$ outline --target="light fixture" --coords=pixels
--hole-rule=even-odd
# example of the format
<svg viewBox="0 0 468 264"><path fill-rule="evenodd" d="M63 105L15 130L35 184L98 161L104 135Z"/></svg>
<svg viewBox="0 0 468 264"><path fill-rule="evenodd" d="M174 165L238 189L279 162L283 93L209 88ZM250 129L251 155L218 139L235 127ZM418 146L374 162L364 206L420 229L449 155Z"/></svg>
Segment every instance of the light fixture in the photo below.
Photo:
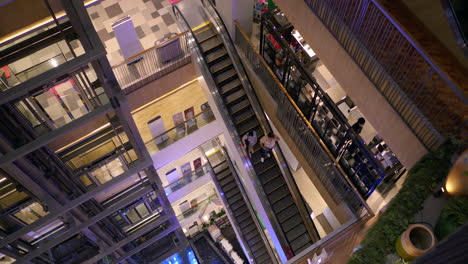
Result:
<svg viewBox="0 0 468 264"><path fill-rule="evenodd" d="M54 58L53 57L50 61L50 62L53 67L57 67L58 65L58 63L56 59Z"/></svg>

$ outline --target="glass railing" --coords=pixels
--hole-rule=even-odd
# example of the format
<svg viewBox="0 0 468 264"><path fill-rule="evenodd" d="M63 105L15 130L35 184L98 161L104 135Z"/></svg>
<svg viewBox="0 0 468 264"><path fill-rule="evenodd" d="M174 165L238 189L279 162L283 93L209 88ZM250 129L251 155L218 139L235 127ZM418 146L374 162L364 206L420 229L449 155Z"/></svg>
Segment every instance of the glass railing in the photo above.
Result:
<svg viewBox="0 0 468 264"><path fill-rule="evenodd" d="M125 88L126 93L135 90L156 79L190 62L191 54L186 42L186 38L187 30L170 38L148 49L129 58L120 64L113 67L113 70L118 82L123 90Z"/></svg>
<svg viewBox="0 0 468 264"><path fill-rule="evenodd" d="M210 108L197 114L191 119L185 121L167 130L148 141L145 144L150 154L153 155L172 144L187 136L210 123L215 120L214 114Z"/></svg>
<svg viewBox="0 0 468 264"><path fill-rule="evenodd" d="M208 164L205 164L200 167L196 169L191 171L191 172L171 183L163 187L166 195L169 195L174 192L184 187L198 179L206 175L209 171Z"/></svg>
<svg viewBox="0 0 468 264"><path fill-rule="evenodd" d="M278 117L290 136L306 159L308 164L313 169L323 185L334 200L338 203L342 201L349 205L353 212L357 215L366 214L371 212L364 199L360 194L361 192L354 184L337 162L337 158L332 153L311 124L308 118L302 113L308 111L294 100L289 94L287 90L281 83L269 65L253 46L249 39L236 22L236 44L244 57L258 77L265 85L269 93L274 99L278 105ZM317 105L322 105L316 96L312 97L317 103ZM332 129L327 129L333 133L338 132ZM314 94L319 96L319 91ZM324 130L322 133L328 134ZM363 141L357 141L358 144Z"/></svg>
<svg viewBox="0 0 468 264"><path fill-rule="evenodd" d="M30 67L15 74L9 67L8 70L9 74L7 79L6 75L0 79L0 91L3 91L15 86L32 78L50 70L66 62L67 60L63 54L59 54L51 58L40 63Z"/></svg>
<svg viewBox="0 0 468 264"><path fill-rule="evenodd" d="M212 194L208 196L209 197L205 199L200 201L195 204L190 204L191 208L188 209L181 213L182 214L177 215L177 220L178 218L179 222L189 218L195 214L198 213L202 212L206 209L209 204L215 201L219 200L217 193L212 193Z"/></svg>

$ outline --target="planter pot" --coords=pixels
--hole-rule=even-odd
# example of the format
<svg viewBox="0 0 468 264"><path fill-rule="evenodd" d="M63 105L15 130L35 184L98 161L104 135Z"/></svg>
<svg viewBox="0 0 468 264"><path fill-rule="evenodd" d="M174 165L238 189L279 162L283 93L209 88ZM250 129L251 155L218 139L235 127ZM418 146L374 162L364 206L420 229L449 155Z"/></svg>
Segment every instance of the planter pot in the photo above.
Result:
<svg viewBox="0 0 468 264"><path fill-rule="evenodd" d="M413 260L422 255L435 246L435 238L433 233L431 229L421 224L414 224L409 227L396 241L396 248L398 255L402 258L406 260Z"/></svg>

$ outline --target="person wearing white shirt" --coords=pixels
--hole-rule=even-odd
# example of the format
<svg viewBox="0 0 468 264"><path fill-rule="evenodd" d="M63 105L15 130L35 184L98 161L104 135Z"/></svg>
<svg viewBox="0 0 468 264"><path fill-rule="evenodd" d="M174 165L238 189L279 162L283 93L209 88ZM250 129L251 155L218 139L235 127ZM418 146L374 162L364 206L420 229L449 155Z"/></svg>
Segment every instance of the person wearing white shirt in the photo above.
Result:
<svg viewBox="0 0 468 264"><path fill-rule="evenodd" d="M252 153L253 155L254 150L254 147L257 143L257 135L255 130L251 130L242 137L242 140L243 148L245 148L249 156L250 158Z"/></svg>
<svg viewBox="0 0 468 264"><path fill-rule="evenodd" d="M269 135L263 136L260 140L260 144L261 148L260 150L261 158L261 162L264 162L265 159L269 157L270 157L271 150L275 147L276 143L276 142L280 140L274 133L271 132L267 134Z"/></svg>

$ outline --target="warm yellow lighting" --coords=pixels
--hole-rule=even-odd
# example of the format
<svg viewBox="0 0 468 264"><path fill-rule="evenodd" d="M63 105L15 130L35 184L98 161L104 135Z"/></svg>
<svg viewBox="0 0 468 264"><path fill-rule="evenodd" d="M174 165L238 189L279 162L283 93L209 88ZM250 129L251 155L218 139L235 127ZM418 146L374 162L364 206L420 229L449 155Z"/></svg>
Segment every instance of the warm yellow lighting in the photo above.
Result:
<svg viewBox="0 0 468 264"><path fill-rule="evenodd" d="M447 177L445 184L445 189L450 195L455 196L461 196L468 197L468 177L467 173L468 169L468 150L465 150L460 156L455 163L451 169Z"/></svg>
<svg viewBox="0 0 468 264"><path fill-rule="evenodd" d="M30 25L15 31L5 36L0 38L0 44L4 44L3 43L16 38L27 33L43 26L53 21L53 20L52 16L49 16L34 23ZM65 16L65 12L64 11L60 11L60 12L55 13L56 18L59 19L63 18ZM85 6L87 7L92 4L100 0L87 0L89 1L85 1Z"/></svg>

